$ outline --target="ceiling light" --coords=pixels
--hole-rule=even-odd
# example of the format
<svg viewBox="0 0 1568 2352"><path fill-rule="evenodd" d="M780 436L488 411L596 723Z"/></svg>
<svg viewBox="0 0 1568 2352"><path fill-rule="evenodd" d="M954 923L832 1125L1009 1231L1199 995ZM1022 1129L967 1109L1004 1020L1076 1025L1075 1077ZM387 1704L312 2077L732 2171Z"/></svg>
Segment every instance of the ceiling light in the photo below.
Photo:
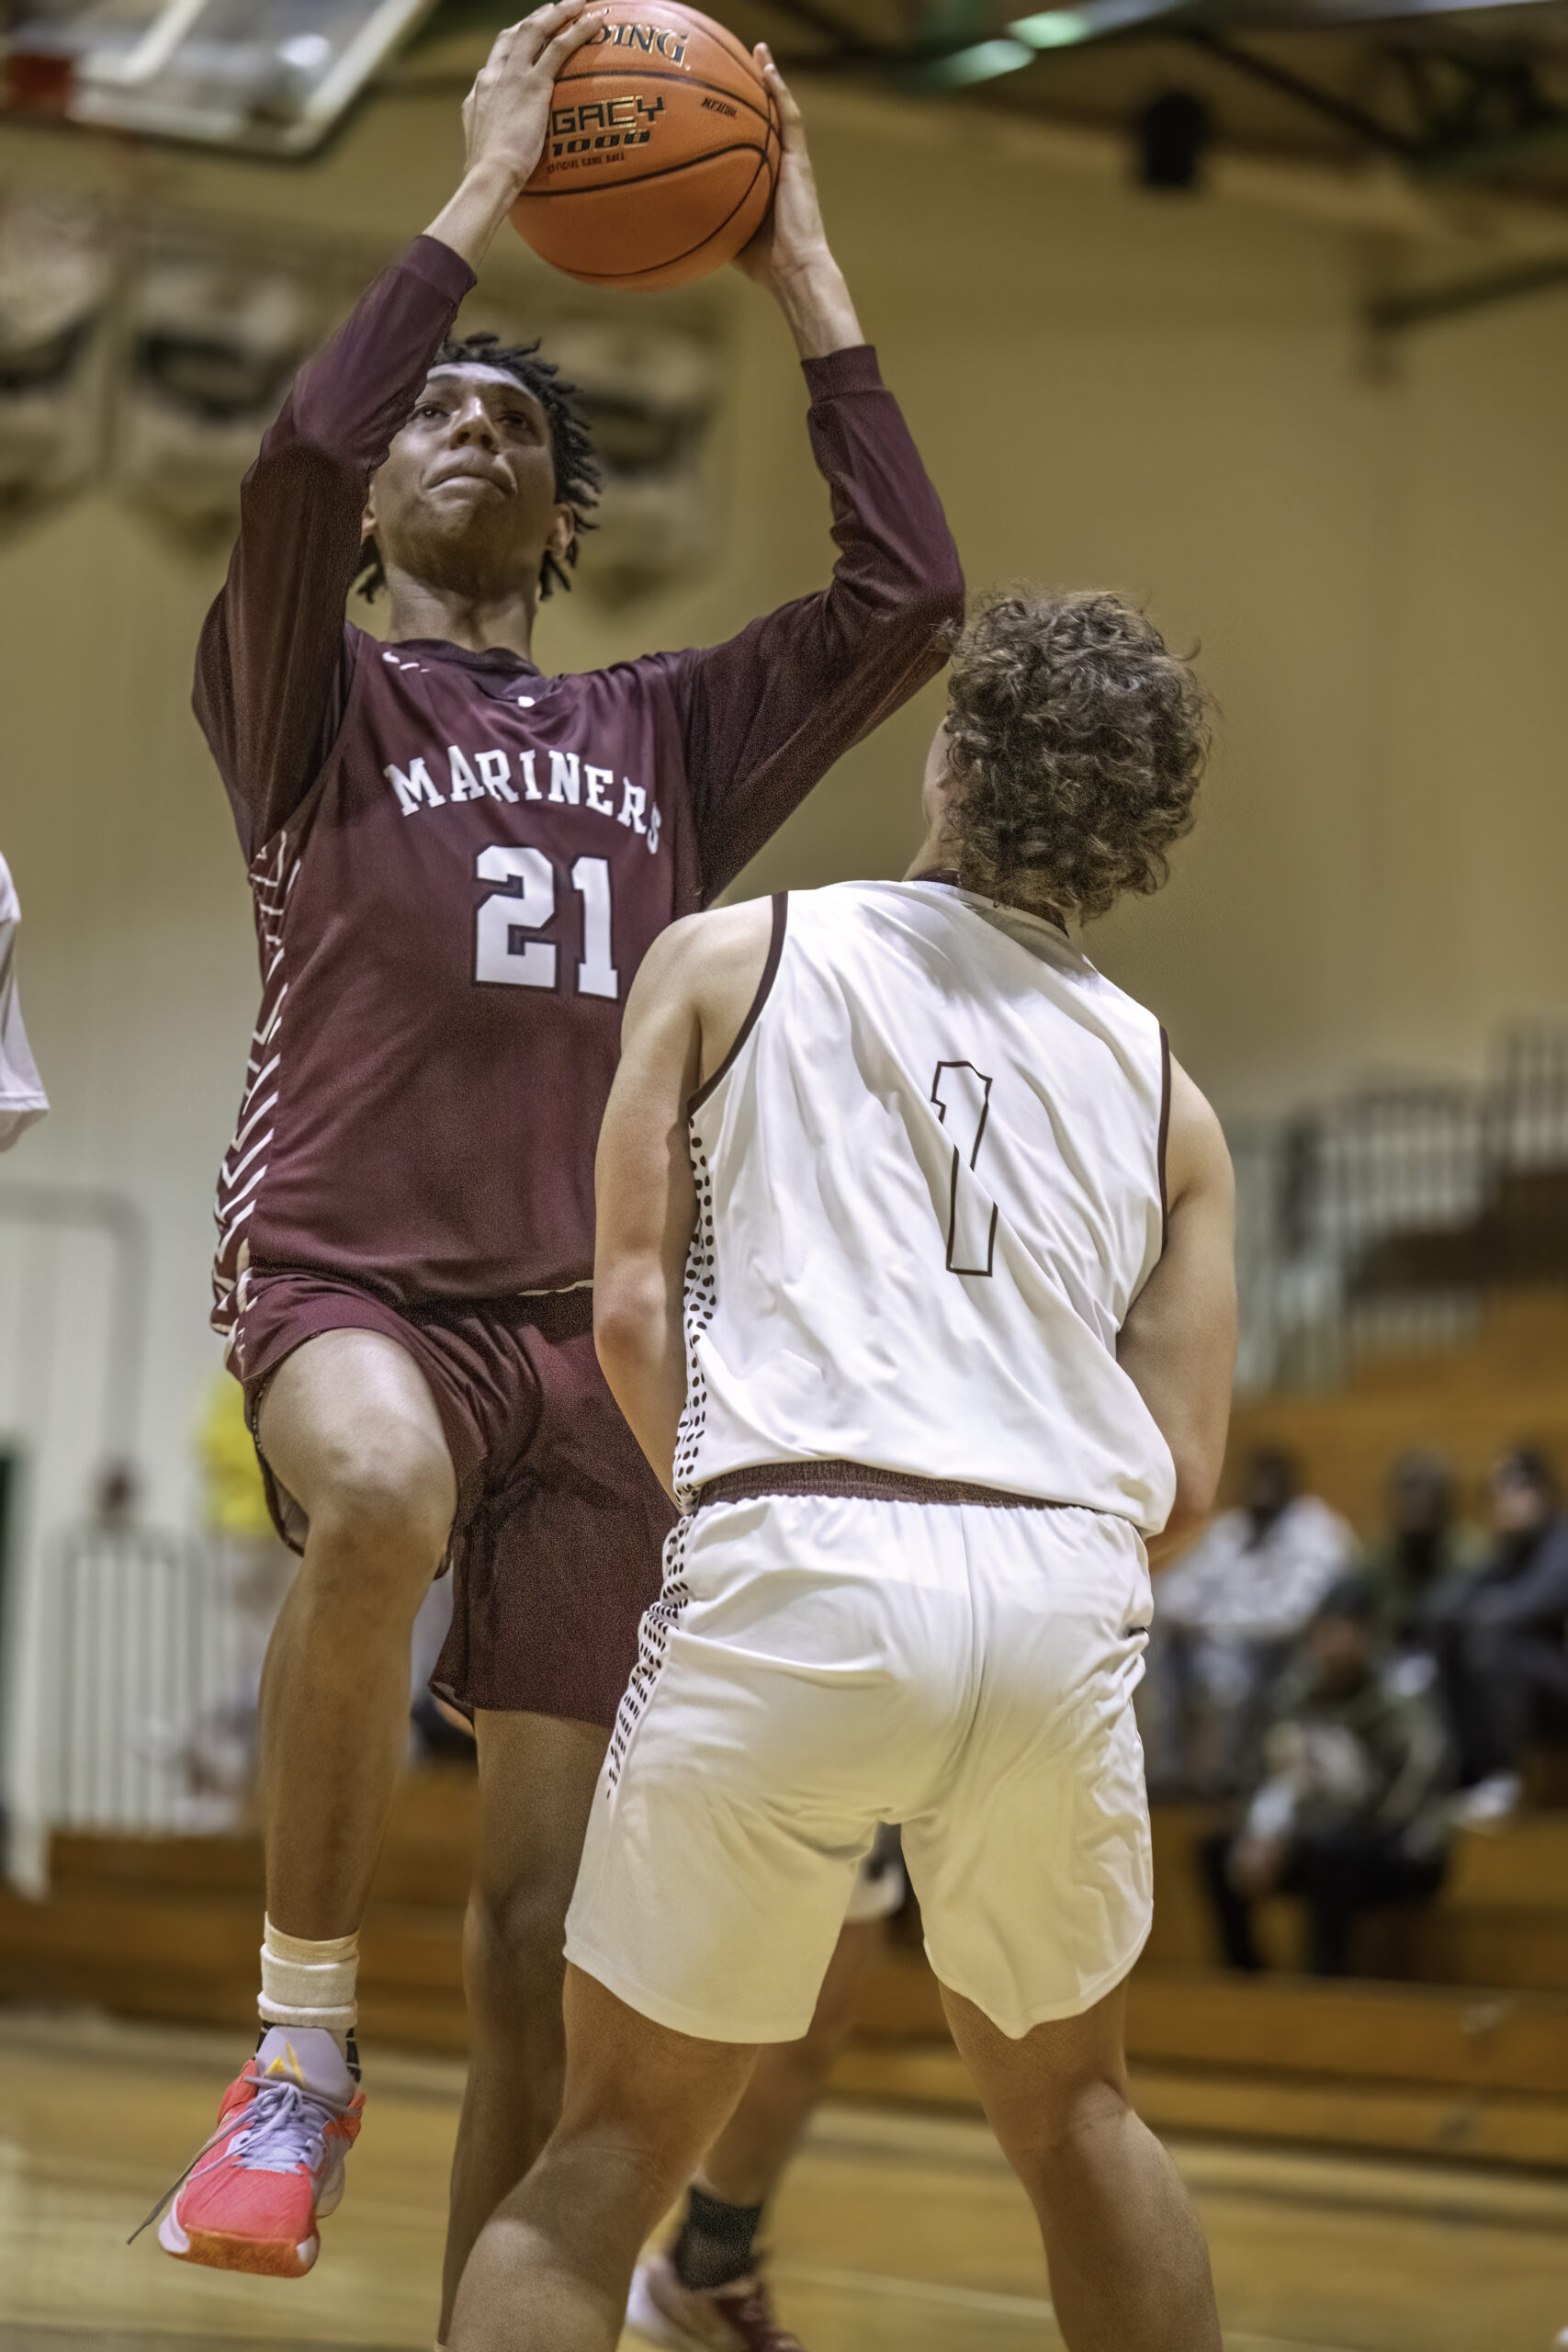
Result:
<svg viewBox="0 0 1568 2352"><path fill-rule="evenodd" d="M919 71L919 80L928 86L960 87L986 81L1015 71L1034 62L1035 49L1016 39L997 38L967 47L925 64Z"/></svg>
<svg viewBox="0 0 1568 2352"><path fill-rule="evenodd" d="M1048 9L1016 21L1007 28L1010 37L1036 50L1042 51L1074 45L1174 13L1181 0L1083 0L1080 6Z"/></svg>

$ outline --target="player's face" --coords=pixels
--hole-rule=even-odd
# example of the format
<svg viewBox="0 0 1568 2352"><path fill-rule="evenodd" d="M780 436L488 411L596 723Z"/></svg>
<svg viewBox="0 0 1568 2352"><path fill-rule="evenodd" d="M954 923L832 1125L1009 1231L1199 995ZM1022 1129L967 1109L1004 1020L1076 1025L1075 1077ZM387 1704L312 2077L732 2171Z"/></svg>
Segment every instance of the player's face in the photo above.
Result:
<svg viewBox="0 0 1568 2352"><path fill-rule="evenodd" d="M386 565L432 587L486 597L533 591L547 548L563 555L572 535L571 514L557 499L554 458L546 412L537 398L501 370L470 364L433 369L417 403L371 484L365 527L374 530Z"/></svg>

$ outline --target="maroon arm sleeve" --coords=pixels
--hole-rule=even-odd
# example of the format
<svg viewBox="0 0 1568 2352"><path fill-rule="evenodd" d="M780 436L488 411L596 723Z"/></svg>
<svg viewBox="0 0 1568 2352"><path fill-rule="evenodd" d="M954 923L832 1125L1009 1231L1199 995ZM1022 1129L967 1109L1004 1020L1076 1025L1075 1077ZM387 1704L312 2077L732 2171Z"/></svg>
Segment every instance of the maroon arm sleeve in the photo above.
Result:
<svg viewBox="0 0 1568 2352"><path fill-rule="evenodd" d="M815 459L830 490L838 559L829 589L784 606L720 646L682 657L688 771L701 852L705 899L711 899L741 870L841 754L900 706L940 669L945 657L944 631L964 613L964 580L954 542L898 407L881 381L874 352L862 345L803 363L812 400L808 424Z"/></svg>
<svg viewBox="0 0 1568 2352"><path fill-rule="evenodd" d="M423 236L373 284L331 342L301 369L242 488L241 530L223 589L206 619L198 650L194 706L227 788L248 858L287 821L312 784L342 718L349 669L344 604L358 561L366 489L412 404L474 276L460 255Z"/></svg>

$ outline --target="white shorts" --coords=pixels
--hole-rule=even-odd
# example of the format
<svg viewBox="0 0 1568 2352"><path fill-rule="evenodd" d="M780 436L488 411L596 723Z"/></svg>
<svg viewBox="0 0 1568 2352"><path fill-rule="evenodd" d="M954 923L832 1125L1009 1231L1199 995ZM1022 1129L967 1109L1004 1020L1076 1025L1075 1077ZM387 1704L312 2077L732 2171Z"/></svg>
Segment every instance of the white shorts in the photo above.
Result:
<svg viewBox="0 0 1568 2352"><path fill-rule="evenodd" d="M1151 1864L1143 1759L1132 1706L1150 1622L1151 1589L1142 1542L1130 1522L1089 1511L777 1496L705 1508L671 1534L663 1595L644 1618L642 1648L599 1784L567 1929L567 1957L644 2016L694 2037L744 2043L795 2040L805 2031L875 1825L897 1821L935 1973L1011 2037L1090 2007L1127 1974L1150 1928Z"/></svg>

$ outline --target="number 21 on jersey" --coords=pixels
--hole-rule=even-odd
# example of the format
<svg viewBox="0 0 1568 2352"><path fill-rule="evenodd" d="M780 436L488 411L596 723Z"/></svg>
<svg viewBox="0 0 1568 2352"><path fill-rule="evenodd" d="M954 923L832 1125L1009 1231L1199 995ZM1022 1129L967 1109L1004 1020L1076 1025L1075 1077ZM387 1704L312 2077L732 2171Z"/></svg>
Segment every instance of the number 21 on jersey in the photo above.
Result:
<svg viewBox="0 0 1568 2352"><path fill-rule="evenodd" d="M974 1173L987 1122L992 1079L966 1060L938 1062L930 1098L953 1145L950 1190L946 1227L946 1268L954 1274L991 1277L998 1211Z"/></svg>
<svg viewBox="0 0 1568 2352"><path fill-rule="evenodd" d="M476 863L477 878L503 885L481 901L476 912L475 981L549 989L557 987L558 952L556 944L535 936L555 918L557 876L550 857L535 847L498 843L479 853ZM610 866L603 857L580 856L570 869L571 886L583 901L583 954L576 967L576 990L579 995L616 999L619 976L613 961Z"/></svg>

